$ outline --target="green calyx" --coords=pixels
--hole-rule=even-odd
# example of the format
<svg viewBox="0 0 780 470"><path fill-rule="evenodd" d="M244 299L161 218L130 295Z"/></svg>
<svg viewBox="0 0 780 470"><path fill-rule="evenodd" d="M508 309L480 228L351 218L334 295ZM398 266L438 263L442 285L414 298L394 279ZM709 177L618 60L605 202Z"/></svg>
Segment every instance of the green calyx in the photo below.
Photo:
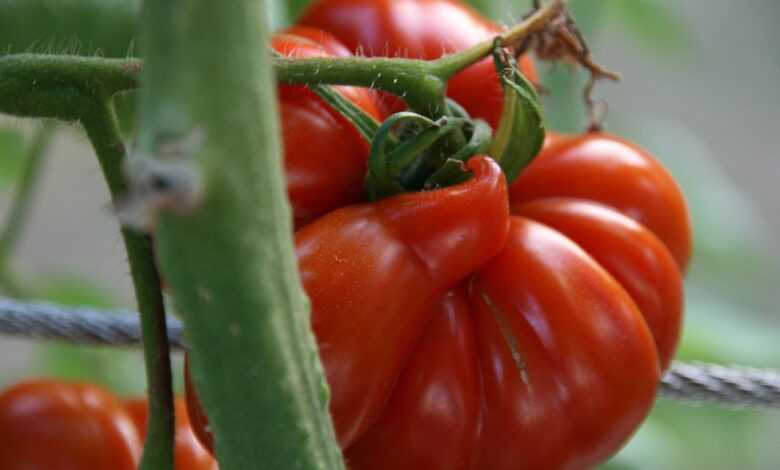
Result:
<svg viewBox="0 0 780 470"><path fill-rule="evenodd" d="M372 141L365 187L369 200L376 200L418 188L409 187L404 181L404 176L408 170L413 169L433 155L430 151L438 141L454 130L462 128L468 121L462 118L443 117L435 121L414 112L400 112L389 117L379 128Z"/></svg>
<svg viewBox="0 0 780 470"><path fill-rule="evenodd" d="M532 83L518 70L516 62L504 49L497 45L494 51L494 59L504 90L504 104L501 118L488 153L502 166L510 185L524 169L542 149L545 137L544 120L538 96Z"/></svg>

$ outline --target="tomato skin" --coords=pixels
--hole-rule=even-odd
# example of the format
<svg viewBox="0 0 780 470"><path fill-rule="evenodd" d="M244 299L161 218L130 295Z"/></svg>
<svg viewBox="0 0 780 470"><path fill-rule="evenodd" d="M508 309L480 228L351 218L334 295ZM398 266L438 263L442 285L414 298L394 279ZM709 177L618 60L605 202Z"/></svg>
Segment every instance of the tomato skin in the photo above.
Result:
<svg viewBox="0 0 780 470"><path fill-rule="evenodd" d="M480 424L481 381L473 327L465 289L459 288L445 295L434 308L433 317L401 376L381 417L370 430L345 452L345 457L354 469L394 470L399 469L457 470L469 468L474 457Z"/></svg>
<svg viewBox="0 0 780 470"><path fill-rule="evenodd" d="M174 448L175 470L218 470L218 465L209 452L201 445L190 424L185 401L183 398L177 397L174 402L176 419ZM148 415L148 400L144 398L132 398L124 401L124 405L133 420L137 431L142 440L145 440Z"/></svg>
<svg viewBox="0 0 780 470"><path fill-rule="evenodd" d="M303 86L279 85L279 101L288 195L293 209L295 226L299 227L336 208L363 200L363 180L366 172L369 145L349 122L309 89ZM345 56L350 53L330 34L310 28L296 27L272 37L272 47L283 56L300 58L311 57ZM381 119L373 91L354 87L336 87L341 94L373 117Z"/></svg>
<svg viewBox="0 0 780 470"><path fill-rule="evenodd" d="M501 33L502 28L484 17L466 5L456 0L320 0L313 3L303 14L299 24L320 28L329 31L346 44L349 49L356 53L369 56L399 56L429 60L436 59L446 54L461 51ZM449 81L447 94L463 106L473 117L485 119L493 128L497 128L503 105L503 92L492 59L487 58L457 74ZM537 76L530 58L524 56L520 64L522 72L531 80L536 80Z"/></svg>
<svg viewBox="0 0 780 470"><path fill-rule="evenodd" d="M564 234L587 252L620 283L637 305L642 313L653 335L659 354L662 371L668 368L679 341L683 308L683 289L682 276L674 259L660 240L650 231L633 220L608 207L587 201L562 198L550 198L512 206L513 213L542 223Z"/></svg>
<svg viewBox="0 0 780 470"><path fill-rule="evenodd" d="M295 241L301 278L312 305L312 323L329 383L332 389L331 409L340 443L346 447L362 434L377 418L395 382L431 315L430 306L459 281L499 252L506 236L508 213L505 178L494 161L486 157L476 157L467 162L475 177L465 183L435 191L404 194L375 203L347 207L331 213L296 232Z"/></svg>
<svg viewBox="0 0 780 470"><path fill-rule="evenodd" d="M139 462L142 450L142 444L131 418L118 399L100 387L88 384L58 382L53 380L41 379L17 384L6 390L0 397L0 467L4 470L134 470Z"/></svg>
<svg viewBox="0 0 780 470"><path fill-rule="evenodd" d="M665 168L647 152L619 137L597 132L557 140L545 147L523 173L515 180L510 189L510 198L514 204L552 197L578 198L600 203L613 208L645 226L661 240L673 255L682 272L686 271L691 254L692 236L688 209L680 188Z"/></svg>
<svg viewBox="0 0 780 470"><path fill-rule="evenodd" d="M502 252L475 276L470 292L483 382L483 417L477 462L472 468L496 470L511 469L577 469L590 468L614 453L638 427L649 411L654 399L660 374L657 353L648 327L633 301L617 282L577 245L557 232L529 219L512 217L508 240ZM516 362L507 344L514 344L519 354ZM508 340L501 323L513 339Z"/></svg>

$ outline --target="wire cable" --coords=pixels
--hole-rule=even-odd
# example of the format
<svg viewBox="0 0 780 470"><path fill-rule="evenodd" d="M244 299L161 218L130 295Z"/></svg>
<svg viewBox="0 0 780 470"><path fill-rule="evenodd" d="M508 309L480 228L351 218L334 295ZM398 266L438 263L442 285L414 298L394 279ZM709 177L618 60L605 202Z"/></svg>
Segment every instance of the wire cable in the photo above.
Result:
<svg viewBox="0 0 780 470"><path fill-rule="evenodd" d="M37 339L58 340L81 344L130 347L140 345L141 341L140 323L136 312L126 310L110 311L81 307L68 307L40 302L24 302L0 297L0 334ZM659 389L660 397L699 404L706 403L727 407L780 408L780 370L769 370L738 366L727 367L713 364L675 362L662 380ZM168 316L167 323L171 349L184 350L183 325L176 317Z"/></svg>

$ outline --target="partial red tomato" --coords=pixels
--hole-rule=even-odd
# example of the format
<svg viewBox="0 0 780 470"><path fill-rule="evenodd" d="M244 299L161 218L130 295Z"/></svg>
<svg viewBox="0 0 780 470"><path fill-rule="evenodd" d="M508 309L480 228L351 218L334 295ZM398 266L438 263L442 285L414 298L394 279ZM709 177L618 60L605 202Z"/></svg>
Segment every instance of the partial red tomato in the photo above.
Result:
<svg viewBox="0 0 780 470"><path fill-rule="evenodd" d="M662 165L648 153L635 145L618 137L603 133L587 133L579 136L557 139L543 149L530 165L516 180L510 189L510 197L514 205L543 198L562 197L587 200L608 206L635 220L656 235L672 254L682 272L686 271L691 253L692 237L689 213L683 194L674 179Z"/></svg>
<svg viewBox="0 0 780 470"><path fill-rule="evenodd" d="M213 436L210 429L208 419L203 408L198 400L194 384L191 377L189 366L189 356L185 353L184 370L185 391L186 401L186 407L192 426L195 435L203 446L208 450L213 453L214 447Z"/></svg>
<svg viewBox="0 0 780 470"><path fill-rule="evenodd" d="M300 20L300 24L320 28L333 34L342 41L355 53L368 56L398 56L431 60L446 54L461 51L500 34L503 29L458 0L317 0L307 9ZM449 81L447 94L463 106L473 117L485 119L494 129L499 121L503 105L503 92L492 58L487 58L459 73ZM526 56L521 59L521 70L531 80L538 79L530 58Z"/></svg>
<svg viewBox="0 0 780 470"><path fill-rule="evenodd" d="M656 342L662 369L667 370L679 342L683 308L683 287L682 276L676 262L666 247L650 230L613 209L590 201L562 198L548 198L525 203L513 205L513 213L535 220L555 229L575 242L589 254L620 283L634 301L645 318Z"/></svg>
<svg viewBox="0 0 780 470"><path fill-rule="evenodd" d="M362 184L366 173L369 146L352 124L309 89L303 86L280 85L279 90L279 99L288 193L294 214L296 228L301 226L322 215L339 207L363 200ZM314 57L349 56L349 51L330 34L312 28L296 27L272 36L272 47L281 54L295 58ZM381 119L373 90L351 87L336 87L340 93L364 111L377 119Z"/></svg>
<svg viewBox="0 0 780 470"><path fill-rule="evenodd" d="M218 470L218 465L212 456L200 443L193 432L188 415L184 398L175 398L175 413L176 417L174 450L175 470ZM125 399L124 406L132 418L139 436L145 441L148 416L148 400L144 398Z"/></svg>
<svg viewBox="0 0 780 470"><path fill-rule="evenodd" d="M379 420L346 451L346 457L353 470L371 469L453 470L470 468L476 456L481 425L482 403L482 381L472 312L468 304L467 288L463 287L450 292L431 308L432 320L399 378Z"/></svg>
<svg viewBox="0 0 780 470"><path fill-rule="evenodd" d="M576 244L555 230L521 217L513 217L507 244L495 260L476 275L471 286L470 301L475 321L483 384L483 413L475 469L592 469L616 452L638 428L652 406L660 377L658 354L646 322L635 304L618 282Z"/></svg>
<svg viewBox="0 0 780 470"><path fill-rule="evenodd" d="M142 443L131 418L118 399L105 390L95 385L63 382L43 379L19 383L6 390L0 397L0 467L4 470L135 470L139 462L142 451Z"/></svg>

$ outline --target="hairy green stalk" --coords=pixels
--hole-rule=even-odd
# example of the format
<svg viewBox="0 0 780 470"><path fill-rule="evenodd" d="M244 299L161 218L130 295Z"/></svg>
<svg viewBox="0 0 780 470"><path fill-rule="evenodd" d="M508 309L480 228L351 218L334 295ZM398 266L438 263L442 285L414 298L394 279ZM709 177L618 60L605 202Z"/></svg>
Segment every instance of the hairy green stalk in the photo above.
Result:
<svg viewBox="0 0 780 470"><path fill-rule="evenodd" d="M209 417L221 470L272 469L344 469L329 416L327 386L310 326L308 304L298 277L292 241L292 219L284 185L274 80L270 58L262 53L267 36L264 2L245 0L215 3L209 0L172 1L146 3L143 14L144 48L147 52L140 115L139 142L131 175L138 187L146 187L147 176L156 189L146 196L151 208L166 208L158 213L155 240L161 267L186 326L194 382Z"/></svg>
<svg viewBox="0 0 780 470"><path fill-rule="evenodd" d="M173 449L175 423L172 388L171 366L164 304L160 284L160 277L154 262L154 255L149 237L123 227L121 234L126 248L137 301L140 312L147 380L149 391L148 403L149 413L145 445L140 470L173 469L174 458ZM114 201L123 196L128 189L122 173L122 164L127 154L119 130L119 124L110 97L98 95L92 105L84 110L81 122L95 150Z"/></svg>

